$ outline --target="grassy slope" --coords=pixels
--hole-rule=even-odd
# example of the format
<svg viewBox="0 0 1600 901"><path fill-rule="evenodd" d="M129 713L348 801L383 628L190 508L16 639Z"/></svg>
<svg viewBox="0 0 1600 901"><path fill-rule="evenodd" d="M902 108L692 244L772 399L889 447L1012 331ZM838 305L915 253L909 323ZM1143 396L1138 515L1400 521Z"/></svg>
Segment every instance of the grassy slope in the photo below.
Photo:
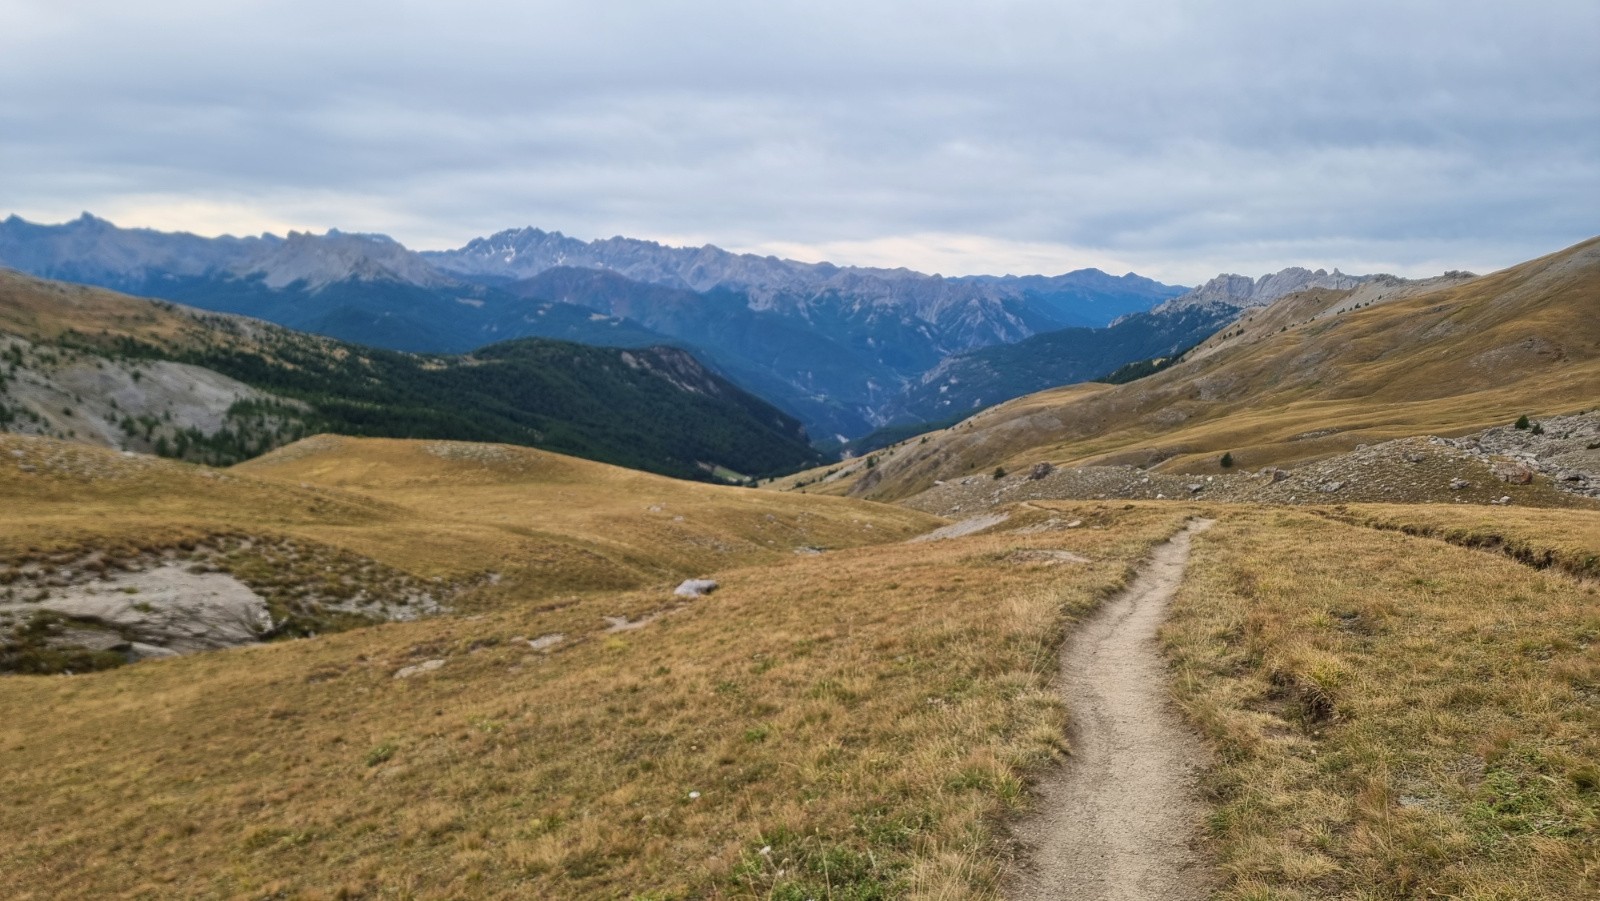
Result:
<svg viewBox="0 0 1600 901"><path fill-rule="evenodd" d="M1595 584L1438 541L1329 521L1307 512L1261 511L1229 516L1197 542L1195 561L1165 633L1184 707L1217 747L1217 764L1203 785L1215 807L1208 830L1233 899L1449 897L1487 899L1591 897L1600 887L1600 709L1595 702L1600 686L1600 601ZM1561 544L1565 532L1594 535L1594 513L1541 511L1511 527L1539 544ZM1465 513L1451 508L1357 510L1374 520L1442 523Z"/></svg>
<svg viewBox="0 0 1600 901"><path fill-rule="evenodd" d="M90 547L170 544L177 537L222 532L263 532L306 538L352 551L421 576L461 577L492 571L502 574L501 588L549 594L561 591L635 587L733 565L781 559L806 546L841 547L905 537L939 525L939 520L913 511L826 498L786 498L763 492L679 481L527 448L509 446L317 436L231 470L219 470L47 440L0 435L0 498L9 514L0 521L0 552L13 559Z"/></svg>
<svg viewBox="0 0 1600 901"><path fill-rule="evenodd" d="M878 465L891 462L917 468L927 465L964 472L961 455L969 450L964 440L978 431L982 435L989 425L998 425L999 430L1009 430L1013 421L1027 423L1035 413L1051 418L1057 408L1091 398L1108 390L1110 386L1098 383L1081 383L1023 397L984 411L951 426L908 439L851 460L816 467L769 481L762 488L828 495L864 494L870 486L881 483L859 484L873 476ZM897 475L890 482L896 485L901 477Z"/></svg>
<svg viewBox="0 0 1600 901"><path fill-rule="evenodd" d="M1048 687L1066 620L1117 586L1145 549L1177 528L1185 511L1169 506L1076 507L1089 526L1068 532L854 549L718 573L723 589L635 631L606 634L602 616L640 617L672 605L667 591L595 592L550 602L508 592L476 617L395 624L301 641L151 663L74 679L17 677L0 682L0 788L12 802L0 808L0 871L18 897L334 897L780 897L989 896L1002 872L1000 816L1024 803L1023 774L1059 750L1062 712ZM1094 563L1050 566L1015 554L1028 547L1070 548ZM397 681L396 669L428 658L447 661L437 672ZM557 632L568 639L542 655L514 639Z"/></svg>
<svg viewBox="0 0 1600 901"><path fill-rule="evenodd" d="M914 446L853 491L875 498L907 497L944 478L992 470L997 464L1014 471L1041 459L1070 464L1157 463L1172 471L1204 466L1228 450L1242 468L1295 462L1391 438L1427 433L1458 434L1509 421L1519 413L1549 414L1589 408L1600 395L1600 320L1593 303L1600 286L1600 238L1552 255L1481 278L1321 319L1315 314L1341 299L1335 292L1309 292L1249 322L1243 332L1166 371L1131 384L1091 391L1079 386L1042 393L998 407Z"/></svg>

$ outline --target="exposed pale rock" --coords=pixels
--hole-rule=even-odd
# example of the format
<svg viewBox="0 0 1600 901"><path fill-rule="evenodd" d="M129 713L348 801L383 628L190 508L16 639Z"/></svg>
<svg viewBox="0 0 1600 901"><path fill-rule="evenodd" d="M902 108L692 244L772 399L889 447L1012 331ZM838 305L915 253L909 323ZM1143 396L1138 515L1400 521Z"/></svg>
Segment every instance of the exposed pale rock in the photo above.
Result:
<svg viewBox="0 0 1600 901"><path fill-rule="evenodd" d="M715 580L707 579L689 579L681 583L674 591L675 596L692 598L704 596L716 590L719 586Z"/></svg>
<svg viewBox="0 0 1600 901"><path fill-rule="evenodd" d="M394 673L394 679L406 679L442 668L445 664L446 660L437 658L424 661L414 665L403 667Z"/></svg>

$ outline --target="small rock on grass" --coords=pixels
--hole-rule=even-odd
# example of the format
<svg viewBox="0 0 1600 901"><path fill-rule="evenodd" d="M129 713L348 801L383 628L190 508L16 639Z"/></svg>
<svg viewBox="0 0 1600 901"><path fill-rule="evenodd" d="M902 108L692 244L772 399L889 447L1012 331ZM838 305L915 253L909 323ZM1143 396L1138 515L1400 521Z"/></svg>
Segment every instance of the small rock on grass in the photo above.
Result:
<svg viewBox="0 0 1600 901"><path fill-rule="evenodd" d="M527 641L531 649L537 651L546 651L554 647L564 641L566 636L562 633L549 633Z"/></svg>
<svg viewBox="0 0 1600 901"><path fill-rule="evenodd" d="M691 579L683 582L674 590L674 595L681 597L701 597L714 591L719 587L715 580L705 579Z"/></svg>
<svg viewBox="0 0 1600 901"><path fill-rule="evenodd" d="M394 678L399 679L410 678L420 674L436 670L445 665L445 659L430 659L417 664L404 667L394 672Z"/></svg>
<svg viewBox="0 0 1600 901"><path fill-rule="evenodd" d="M1508 462L1501 462L1493 465L1492 471L1497 479L1512 484L1528 484L1532 483L1534 476L1532 469L1522 463Z"/></svg>

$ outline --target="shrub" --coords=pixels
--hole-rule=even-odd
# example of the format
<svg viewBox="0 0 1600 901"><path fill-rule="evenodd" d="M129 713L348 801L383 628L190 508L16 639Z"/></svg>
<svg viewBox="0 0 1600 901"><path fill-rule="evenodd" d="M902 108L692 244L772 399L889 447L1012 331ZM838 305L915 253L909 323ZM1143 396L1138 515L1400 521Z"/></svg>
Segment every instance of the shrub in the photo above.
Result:
<svg viewBox="0 0 1600 901"><path fill-rule="evenodd" d="M997 466L993 473L993 479L998 480L1002 479L1006 476L1006 472L1003 467Z"/></svg>
<svg viewBox="0 0 1600 901"><path fill-rule="evenodd" d="M1234 460L1230 452L1225 452L1220 459L1220 466L1225 469L1230 468L1234 465Z"/></svg>
<svg viewBox="0 0 1600 901"><path fill-rule="evenodd" d="M1528 416L1524 414L1519 417L1514 424L1514 428L1521 430L1526 430L1530 428L1530 424Z"/></svg>

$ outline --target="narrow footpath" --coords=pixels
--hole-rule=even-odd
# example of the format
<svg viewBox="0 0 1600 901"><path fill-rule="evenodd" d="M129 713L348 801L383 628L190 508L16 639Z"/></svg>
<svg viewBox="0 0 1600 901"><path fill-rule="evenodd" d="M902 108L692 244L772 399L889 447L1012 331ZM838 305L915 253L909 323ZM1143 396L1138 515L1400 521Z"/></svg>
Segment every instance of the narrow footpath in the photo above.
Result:
<svg viewBox="0 0 1600 901"><path fill-rule="evenodd" d="M1080 626L1063 649L1061 683L1071 722L1068 735L1072 752L1066 763L1039 786L1039 811L1022 823L1017 833L1028 849L1028 863L1013 882L1008 896L1017 901L1182 901L1205 898L1212 883L1204 860L1193 849L1203 808L1193 795L1195 776L1204 756L1197 737L1183 723L1169 696L1167 671L1155 637L1188 563L1191 536L1213 525L1211 520L1197 520L1158 548L1131 585Z"/></svg>

